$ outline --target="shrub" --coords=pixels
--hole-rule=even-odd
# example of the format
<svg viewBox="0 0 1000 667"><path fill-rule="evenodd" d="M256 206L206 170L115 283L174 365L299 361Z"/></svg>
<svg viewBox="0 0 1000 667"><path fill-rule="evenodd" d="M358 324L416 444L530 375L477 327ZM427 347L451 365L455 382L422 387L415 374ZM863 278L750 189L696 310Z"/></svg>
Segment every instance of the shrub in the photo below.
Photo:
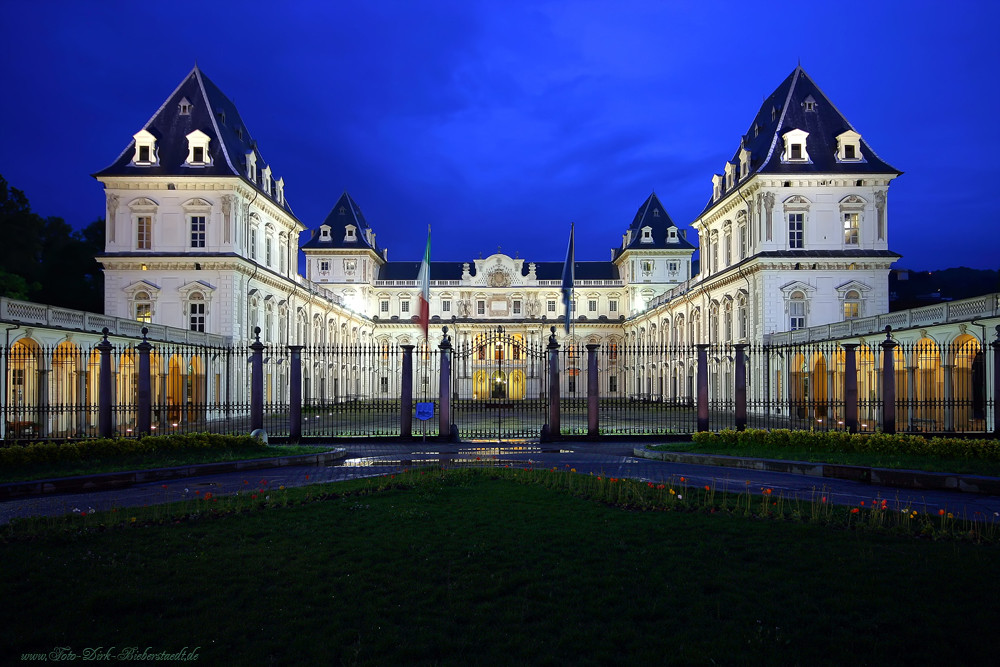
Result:
<svg viewBox="0 0 1000 667"><path fill-rule="evenodd" d="M0 448L0 467L15 467L40 464L50 464L91 459L110 459L130 456L169 452L220 450L248 451L265 450L266 446L260 439L245 435L229 435L205 433L148 436L137 439L98 439L64 443L42 442L25 445L16 445Z"/></svg>

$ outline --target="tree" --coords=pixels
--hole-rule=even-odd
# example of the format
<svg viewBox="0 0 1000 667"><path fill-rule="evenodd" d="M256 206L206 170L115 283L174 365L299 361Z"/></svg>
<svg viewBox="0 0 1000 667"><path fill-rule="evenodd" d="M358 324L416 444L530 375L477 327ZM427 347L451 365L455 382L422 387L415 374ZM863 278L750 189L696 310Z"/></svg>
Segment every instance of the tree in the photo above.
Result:
<svg viewBox="0 0 1000 667"><path fill-rule="evenodd" d="M60 217L43 218L32 212L26 196L16 188L10 187L4 178L0 175L0 229L4 229L4 241L0 246L0 295L93 312L101 312L103 308L103 272L94 258L104 249L104 219L98 219L82 230L75 231Z"/></svg>

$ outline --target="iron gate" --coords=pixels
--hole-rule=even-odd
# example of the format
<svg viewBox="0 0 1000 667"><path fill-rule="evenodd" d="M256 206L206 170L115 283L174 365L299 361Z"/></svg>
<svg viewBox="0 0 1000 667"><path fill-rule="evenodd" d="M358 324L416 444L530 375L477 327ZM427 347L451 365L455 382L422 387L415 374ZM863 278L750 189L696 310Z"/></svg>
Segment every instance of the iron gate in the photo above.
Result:
<svg viewBox="0 0 1000 667"><path fill-rule="evenodd" d="M547 419L548 400L547 365L544 347L537 343L528 343L526 334L518 332L509 333L502 326L471 335L470 340L454 353L452 370L453 386L453 420L461 438L499 440L529 438L538 438Z"/></svg>

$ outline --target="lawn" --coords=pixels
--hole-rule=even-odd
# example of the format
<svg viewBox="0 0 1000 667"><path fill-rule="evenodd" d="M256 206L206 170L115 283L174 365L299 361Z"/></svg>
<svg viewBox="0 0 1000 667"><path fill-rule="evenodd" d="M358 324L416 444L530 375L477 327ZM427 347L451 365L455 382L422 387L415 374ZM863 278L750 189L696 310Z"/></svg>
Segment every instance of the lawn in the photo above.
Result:
<svg viewBox="0 0 1000 667"><path fill-rule="evenodd" d="M182 466L195 464L311 454L327 451L330 447L300 446L270 446L263 449L231 449L227 448L195 450L182 450L87 459L83 461L69 461L54 463L42 463L30 465L0 467L0 483L85 475L123 471Z"/></svg>
<svg viewBox="0 0 1000 667"><path fill-rule="evenodd" d="M55 521L38 533L8 532L0 556L0 574L6 603L0 612L0 660L12 663L28 652L107 647L173 652L198 648L200 664L654 664L995 664L994 641L1000 588L998 547L840 529L827 525L679 508L671 511L631 511L535 483L538 472L432 471L381 491L365 480L303 489L253 491L262 498L212 517L213 500L186 505L187 518L174 519L167 509L151 508L133 524L126 509L113 518L92 516ZM99 522L125 525L100 530ZM149 512L165 512L150 522Z"/></svg>
<svg viewBox="0 0 1000 667"><path fill-rule="evenodd" d="M672 451L699 454L710 454L756 458L829 463L883 468L917 470L988 476L1000 476L1000 462L980 459L924 456L899 453L832 452L786 446L750 445L728 445L721 443L676 442L658 445L650 445L649 449L660 451Z"/></svg>

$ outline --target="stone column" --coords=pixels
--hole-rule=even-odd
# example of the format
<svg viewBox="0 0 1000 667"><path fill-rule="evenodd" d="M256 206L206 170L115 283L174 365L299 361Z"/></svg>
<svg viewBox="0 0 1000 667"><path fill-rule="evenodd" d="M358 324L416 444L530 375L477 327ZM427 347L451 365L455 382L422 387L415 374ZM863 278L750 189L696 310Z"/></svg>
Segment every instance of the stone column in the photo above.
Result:
<svg viewBox="0 0 1000 667"><path fill-rule="evenodd" d="M548 433L550 438L558 438L560 434L560 411L559 362L558 358L559 346L555 336L556 326L550 328L551 334L549 338L547 348L549 369L549 414Z"/></svg>
<svg viewBox="0 0 1000 667"><path fill-rule="evenodd" d="M907 409L908 429L913 431L916 417L916 374L917 366L906 366L907 390Z"/></svg>
<svg viewBox="0 0 1000 667"><path fill-rule="evenodd" d="M441 356L440 369L439 400L440 404L439 425L439 438L444 441L451 439L451 414L450 410L451 390L451 363L453 350L450 337L448 335L448 327L444 326L442 330L443 334L439 348Z"/></svg>
<svg viewBox="0 0 1000 667"><path fill-rule="evenodd" d="M889 434L896 434L896 406L894 350L897 345L891 338L891 326L885 326L886 340L880 344L882 350L882 432Z"/></svg>
<svg viewBox="0 0 1000 667"><path fill-rule="evenodd" d="M588 358L588 436L595 437L599 435L599 405L600 393L599 386L597 349L599 348L599 344L587 344Z"/></svg>
<svg viewBox="0 0 1000 667"><path fill-rule="evenodd" d="M414 344L401 345L402 351L401 388L400 419L400 438L408 439L412 437L413 381L413 356Z"/></svg>
<svg viewBox="0 0 1000 667"><path fill-rule="evenodd" d="M697 344L697 430L701 432L709 430L709 407L708 403L709 397L707 352L709 344Z"/></svg>
<svg viewBox="0 0 1000 667"><path fill-rule="evenodd" d="M263 396L264 392L263 363L263 352L264 346L259 339L260 327L254 327L254 333L256 340L250 345L251 353L251 385L250 408L250 426L251 432L263 429Z"/></svg>
<svg viewBox="0 0 1000 667"><path fill-rule="evenodd" d="M113 383L111 369L111 357L112 345L108 340L109 328L102 328L103 340L96 346L100 353L99 394L99 407L98 436L104 438L112 438L114 426L112 419L112 387Z"/></svg>
<svg viewBox="0 0 1000 667"><path fill-rule="evenodd" d="M747 420L747 397L746 364L745 349L747 345L743 343L734 344L735 352L735 387L734 396L735 424L738 431L745 431Z"/></svg>
<svg viewBox="0 0 1000 667"><path fill-rule="evenodd" d="M858 384L857 361L857 349L860 344L854 343L843 344L845 351L844 396L845 425L850 433L858 433Z"/></svg>
<svg viewBox="0 0 1000 667"><path fill-rule="evenodd" d="M942 365L943 375L943 401L944 423L944 431L949 432L954 431L953 388L953 377L954 365Z"/></svg>
<svg viewBox="0 0 1000 667"><path fill-rule="evenodd" d="M151 431L151 388L150 365L150 353L152 346L147 339L148 329L144 326L141 331L143 335L142 341L137 345L138 355L137 402L136 428L137 435L142 436L149 435Z"/></svg>
<svg viewBox="0 0 1000 667"><path fill-rule="evenodd" d="M289 345L290 356L289 387L289 440L296 443L301 439L302 433L302 351L305 347L301 345Z"/></svg>

